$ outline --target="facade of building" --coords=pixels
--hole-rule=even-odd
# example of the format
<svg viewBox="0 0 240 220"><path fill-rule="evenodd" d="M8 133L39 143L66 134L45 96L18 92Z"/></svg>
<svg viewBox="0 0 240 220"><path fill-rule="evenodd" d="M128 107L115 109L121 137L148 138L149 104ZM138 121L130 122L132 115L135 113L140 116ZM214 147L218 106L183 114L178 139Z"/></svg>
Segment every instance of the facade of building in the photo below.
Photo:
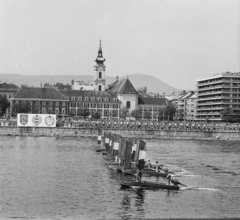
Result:
<svg viewBox="0 0 240 220"><path fill-rule="evenodd" d="M186 99L186 120L188 121L192 121L196 120L196 112L197 96L197 92L194 92L193 94Z"/></svg>
<svg viewBox="0 0 240 220"><path fill-rule="evenodd" d="M176 111L176 120L182 120L186 121L186 120L190 121L191 120L195 120L196 110L196 101L197 97L196 96L196 92L191 91L182 95L181 94L177 100Z"/></svg>
<svg viewBox="0 0 240 220"><path fill-rule="evenodd" d="M225 110L225 109L229 108L236 113L240 113L240 72L235 73L227 72L215 74L213 76L198 80L197 81L198 100L197 101L197 112L196 116L199 121L207 120L212 121L222 121L221 115L221 111Z"/></svg>
<svg viewBox="0 0 240 220"><path fill-rule="evenodd" d="M137 92L128 78L120 80L119 81L117 76L117 80L115 82L108 86L108 87L107 91L110 92L117 94L118 99L121 101L122 105L122 106L130 110L128 111L136 110L138 106L138 96L139 96Z"/></svg>
<svg viewBox="0 0 240 220"><path fill-rule="evenodd" d="M14 115L13 108L14 104L18 104L22 102L29 102L31 107L30 113L47 114L68 115L68 107L69 99L59 92L59 90L55 88L49 87L44 88L28 87L22 87L10 100L10 105L11 115Z"/></svg>
<svg viewBox="0 0 240 220"><path fill-rule="evenodd" d="M161 112L165 113L164 112L164 109L169 105L171 105L170 101L165 98L154 98L138 97L138 107L140 119L144 120L148 118L150 119L148 120L158 120L158 117ZM147 114L151 113L150 114L150 115Z"/></svg>
<svg viewBox="0 0 240 220"><path fill-rule="evenodd" d="M19 89L17 85L9 83L7 83L3 82L5 83L0 83L0 96L5 97L6 97L6 98L9 102L12 97L18 90ZM5 115L7 118L10 114L10 108L7 108L5 114ZM0 113L2 113L1 106L0 108Z"/></svg>
<svg viewBox="0 0 240 220"><path fill-rule="evenodd" d="M59 91L66 97L68 97L69 101L69 115L78 117L81 116L86 116L90 115L94 116L97 112L100 118L105 119L115 118L115 119L119 118L119 114L121 102L118 99L116 94L115 93L99 91L90 91L84 90L76 91L78 90L67 91L61 90L63 91Z"/></svg>

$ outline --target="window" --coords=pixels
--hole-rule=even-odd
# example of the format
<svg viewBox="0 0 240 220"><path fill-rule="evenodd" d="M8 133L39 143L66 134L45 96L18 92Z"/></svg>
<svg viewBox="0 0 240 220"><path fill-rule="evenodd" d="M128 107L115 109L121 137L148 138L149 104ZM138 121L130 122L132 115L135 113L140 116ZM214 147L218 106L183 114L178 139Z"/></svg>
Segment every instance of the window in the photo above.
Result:
<svg viewBox="0 0 240 220"><path fill-rule="evenodd" d="M53 112L51 107L49 107L48 112L48 113L52 113Z"/></svg>
<svg viewBox="0 0 240 220"><path fill-rule="evenodd" d="M71 103L71 107L76 107L76 103Z"/></svg>
<svg viewBox="0 0 240 220"><path fill-rule="evenodd" d="M126 103L126 108L131 108L131 103L132 102L128 101Z"/></svg>
<svg viewBox="0 0 240 220"><path fill-rule="evenodd" d="M30 105L34 104L32 103L34 102L30 101Z"/></svg>
<svg viewBox="0 0 240 220"><path fill-rule="evenodd" d="M75 97L72 97L71 100L75 101Z"/></svg>
<svg viewBox="0 0 240 220"><path fill-rule="evenodd" d="M78 100L81 101L82 101L82 97L78 97Z"/></svg>
<svg viewBox="0 0 240 220"><path fill-rule="evenodd" d="M65 115L66 111L65 113L65 108L62 108L62 115Z"/></svg>
<svg viewBox="0 0 240 220"><path fill-rule="evenodd" d="M102 74L103 73L99 72L99 78L102 78Z"/></svg>
<svg viewBox="0 0 240 220"><path fill-rule="evenodd" d="M59 114L59 108L56 108L55 110L55 114Z"/></svg>
<svg viewBox="0 0 240 220"><path fill-rule="evenodd" d="M89 103L84 103L84 107L88 108L89 107Z"/></svg>
<svg viewBox="0 0 240 220"><path fill-rule="evenodd" d="M46 105L46 102L42 102L42 105Z"/></svg>
<svg viewBox="0 0 240 220"><path fill-rule="evenodd" d="M39 102L38 101L34 104L39 105ZM18 101L15 102L18 103Z"/></svg>
<svg viewBox="0 0 240 220"><path fill-rule="evenodd" d="M81 102L82 103L77 103L77 107L83 108L81 107L83 107L83 103Z"/></svg>
<svg viewBox="0 0 240 220"><path fill-rule="evenodd" d="M98 101L102 101L102 98L98 98Z"/></svg>
<svg viewBox="0 0 240 220"><path fill-rule="evenodd" d="M65 106L67 104L64 102L62 102L62 106Z"/></svg>
<svg viewBox="0 0 240 220"><path fill-rule="evenodd" d="M106 101L108 101L108 98L103 99Z"/></svg>
<svg viewBox="0 0 240 220"><path fill-rule="evenodd" d="M101 91L102 90L101 85L99 85L99 89L97 90Z"/></svg>
<svg viewBox="0 0 240 220"><path fill-rule="evenodd" d="M118 108L118 104L113 104L113 108Z"/></svg>
<svg viewBox="0 0 240 220"><path fill-rule="evenodd" d="M56 102L56 106L59 106L59 102Z"/></svg>
<svg viewBox="0 0 240 220"><path fill-rule="evenodd" d="M102 116L100 115L102 115L102 110L97 110L98 115Z"/></svg>
<svg viewBox="0 0 240 220"><path fill-rule="evenodd" d="M95 101L95 97L93 97L92 96L91 101Z"/></svg>
<svg viewBox="0 0 240 220"><path fill-rule="evenodd" d="M109 104L104 104L104 108L109 108Z"/></svg>
<svg viewBox="0 0 240 220"><path fill-rule="evenodd" d="M42 113L45 114L46 112L45 106L43 109L42 107Z"/></svg>
<svg viewBox="0 0 240 220"><path fill-rule="evenodd" d="M85 97L85 101L88 101L90 99L87 97Z"/></svg>
<svg viewBox="0 0 240 220"><path fill-rule="evenodd" d="M91 106L91 108L96 108L96 104L94 103L92 103Z"/></svg>
<svg viewBox="0 0 240 220"><path fill-rule="evenodd" d="M52 106L53 103L51 102L49 102L49 106Z"/></svg>
<svg viewBox="0 0 240 220"><path fill-rule="evenodd" d="M114 97L113 101L117 101L119 99L115 98Z"/></svg>
<svg viewBox="0 0 240 220"><path fill-rule="evenodd" d="M109 110L104 110L104 116L108 116L109 114Z"/></svg>
<svg viewBox="0 0 240 220"><path fill-rule="evenodd" d="M102 108L102 104L97 104L97 108Z"/></svg>
<svg viewBox="0 0 240 220"><path fill-rule="evenodd" d="M76 110L75 109L71 109L71 115L76 115Z"/></svg>

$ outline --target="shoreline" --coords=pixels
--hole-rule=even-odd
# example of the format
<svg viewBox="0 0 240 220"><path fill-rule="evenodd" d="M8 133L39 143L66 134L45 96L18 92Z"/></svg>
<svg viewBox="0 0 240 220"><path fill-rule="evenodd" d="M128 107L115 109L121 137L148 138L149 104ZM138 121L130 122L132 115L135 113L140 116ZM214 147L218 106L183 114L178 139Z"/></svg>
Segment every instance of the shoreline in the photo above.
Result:
<svg viewBox="0 0 240 220"><path fill-rule="evenodd" d="M231 140L235 141L240 140L240 131L220 131L216 130L214 131L192 130L141 130L111 129L101 128L102 132L110 132L118 134L126 138L132 138L157 139L182 140ZM55 137L59 138L64 137L69 137L92 138L97 138L99 128L73 128L61 127L51 128L29 127L18 127L0 126L0 136L13 136L36 137Z"/></svg>

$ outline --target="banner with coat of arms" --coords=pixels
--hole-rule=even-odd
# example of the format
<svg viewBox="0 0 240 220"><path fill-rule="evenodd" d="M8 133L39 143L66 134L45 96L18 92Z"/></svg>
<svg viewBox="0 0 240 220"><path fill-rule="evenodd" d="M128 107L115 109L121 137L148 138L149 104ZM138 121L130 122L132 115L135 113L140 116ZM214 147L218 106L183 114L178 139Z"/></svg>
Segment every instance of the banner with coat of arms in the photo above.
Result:
<svg viewBox="0 0 240 220"><path fill-rule="evenodd" d="M17 126L30 127L56 127L56 115L54 114L27 114L21 113L17 115Z"/></svg>

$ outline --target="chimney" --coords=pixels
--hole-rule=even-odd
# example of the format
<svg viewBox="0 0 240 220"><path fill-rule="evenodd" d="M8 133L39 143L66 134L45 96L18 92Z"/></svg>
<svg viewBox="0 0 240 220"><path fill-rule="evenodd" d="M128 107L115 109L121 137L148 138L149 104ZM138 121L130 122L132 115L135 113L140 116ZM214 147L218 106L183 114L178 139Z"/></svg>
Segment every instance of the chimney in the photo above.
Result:
<svg viewBox="0 0 240 220"><path fill-rule="evenodd" d="M74 81L73 78L71 84L74 85Z"/></svg>
<svg viewBox="0 0 240 220"><path fill-rule="evenodd" d="M118 83L118 78L120 77L116 76L116 79Z"/></svg>

